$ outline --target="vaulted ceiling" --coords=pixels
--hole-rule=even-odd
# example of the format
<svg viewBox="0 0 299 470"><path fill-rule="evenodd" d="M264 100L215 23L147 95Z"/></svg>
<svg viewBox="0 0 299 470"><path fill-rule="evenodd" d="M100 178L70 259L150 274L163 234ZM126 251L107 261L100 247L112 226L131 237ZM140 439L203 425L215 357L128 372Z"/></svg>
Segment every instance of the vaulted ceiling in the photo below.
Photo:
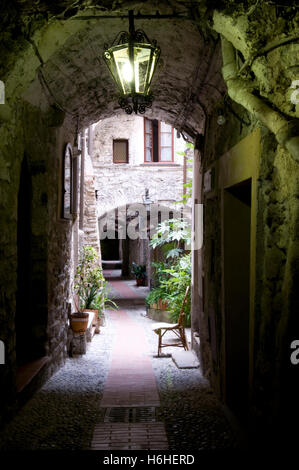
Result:
<svg viewBox="0 0 299 470"><path fill-rule="evenodd" d="M147 115L166 121L192 136L204 129L205 115L217 100L223 95L225 88L221 73L220 42L215 35L202 34L190 7L190 2L97 2L95 9L82 4L92 2L70 2L64 1L46 6L46 2L19 2L18 15L28 19L31 26L31 33L27 35L32 58L22 67L24 76L31 60L35 71L22 91L22 97L33 104L43 107L48 103L55 104L79 121L81 125L97 121L120 111L116 87L102 57L105 43L110 45L119 31L128 29L128 9L134 9L135 14L148 15L152 18L135 19L135 27L143 29L151 39L156 39L161 48L161 60L152 84L152 90L155 99L151 110L147 111ZM31 18L40 18L41 27L35 34L31 34L37 24ZM76 9L68 10L67 6L81 3L81 12ZM44 20L47 10L47 21ZM157 10L159 16L155 17Z"/></svg>
<svg viewBox="0 0 299 470"><path fill-rule="evenodd" d="M290 116L297 115L287 96L289 86L296 74L294 53L298 50L296 42L296 8L291 0L289 8L274 1L201 0L195 1L166 0L130 1L67 0L52 2L48 0L3 0L0 23L0 76L5 82L8 103L20 97L44 109L54 104L83 125L99 120L120 111L116 88L102 58L105 43L110 45L119 31L128 29L128 10L133 9L136 16L135 27L143 29L151 39L156 39L162 51L160 64L152 84L152 90L155 98L152 110L147 111L147 115L163 120L193 136L204 129L205 116L224 94L226 89L221 73L222 60L218 33L224 34L239 52L240 67L244 64L245 79L252 82L252 88ZM286 56L284 43L288 45L290 53ZM216 8L219 16L213 15Z"/></svg>

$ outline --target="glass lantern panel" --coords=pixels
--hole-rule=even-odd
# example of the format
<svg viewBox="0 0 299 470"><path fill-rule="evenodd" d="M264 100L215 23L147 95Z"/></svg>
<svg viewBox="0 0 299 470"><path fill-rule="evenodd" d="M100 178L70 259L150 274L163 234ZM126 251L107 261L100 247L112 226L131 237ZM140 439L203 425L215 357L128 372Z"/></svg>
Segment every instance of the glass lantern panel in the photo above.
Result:
<svg viewBox="0 0 299 470"><path fill-rule="evenodd" d="M144 93L146 90L148 71L150 61L151 49L148 47L134 47L134 62L135 84L135 89L137 93Z"/></svg>
<svg viewBox="0 0 299 470"><path fill-rule="evenodd" d="M153 72L154 72L157 60L157 56L158 57L156 53L154 53L152 58L152 62L151 62L149 74L148 79L148 87L150 84L153 76Z"/></svg>
<svg viewBox="0 0 299 470"><path fill-rule="evenodd" d="M116 66L116 70L118 75L122 90L123 94L129 94L131 91L131 86L133 78L133 72L131 64L129 58L129 50L127 46L124 46L124 48L116 50L113 53L114 58Z"/></svg>

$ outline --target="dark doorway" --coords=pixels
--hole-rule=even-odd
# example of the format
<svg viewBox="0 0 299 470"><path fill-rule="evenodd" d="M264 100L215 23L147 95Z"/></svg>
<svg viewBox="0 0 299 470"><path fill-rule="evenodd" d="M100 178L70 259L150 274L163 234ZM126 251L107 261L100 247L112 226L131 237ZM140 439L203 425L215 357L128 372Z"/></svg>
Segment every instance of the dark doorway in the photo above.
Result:
<svg viewBox="0 0 299 470"><path fill-rule="evenodd" d="M34 355L33 350L34 345L31 319L32 315L31 311L32 307L32 235L31 225L32 218L32 189L31 176L29 171L27 159L24 157L21 167L20 183L18 197L18 211L17 234L17 258L18 262L17 275L16 319L16 352L17 366L32 360Z"/></svg>
<svg viewBox="0 0 299 470"><path fill-rule="evenodd" d="M241 421L245 421L248 409L248 387L249 365L249 322L250 300L250 237L251 215L251 179L224 190L224 199L223 203L224 215L224 292L225 326L226 362L226 402Z"/></svg>
<svg viewBox="0 0 299 470"><path fill-rule="evenodd" d="M116 239L110 239L106 238L106 239L101 240L101 248L102 260L118 260L120 259L119 246L119 241L116 237Z"/></svg>

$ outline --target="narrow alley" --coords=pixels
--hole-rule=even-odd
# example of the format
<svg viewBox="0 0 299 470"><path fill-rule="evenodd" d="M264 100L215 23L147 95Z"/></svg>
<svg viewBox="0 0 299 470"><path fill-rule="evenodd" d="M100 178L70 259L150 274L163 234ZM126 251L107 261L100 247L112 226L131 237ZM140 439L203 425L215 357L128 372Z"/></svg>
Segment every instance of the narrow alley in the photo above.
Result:
<svg viewBox="0 0 299 470"><path fill-rule="evenodd" d="M70 454L73 458L92 459L121 451L135 457L135 451L156 452L162 456L178 452L242 455L243 463L256 452L289 454L298 447L298 433L292 430L299 422L299 72L299 0L154 0L142 1L60 0L5 0L1 2L0 33L0 450L17 456L28 450L30 454Z"/></svg>
<svg viewBox="0 0 299 470"><path fill-rule="evenodd" d="M65 365L48 380L5 429L0 442L0 450L115 450L134 449L182 451L214 450L233 449L237 447L237 441L219 403L199 368L179 369L170 357L176 348L170 346L162 358L157 358L157 337L151 328L153 321L145 316L144 298L147 288L136 288L133 281L119 280L119 271L105 271L105 277L110 280L111 294L121 308L117 310L106 310L105 325L88 346L86 355L67 358Z"/></svg>

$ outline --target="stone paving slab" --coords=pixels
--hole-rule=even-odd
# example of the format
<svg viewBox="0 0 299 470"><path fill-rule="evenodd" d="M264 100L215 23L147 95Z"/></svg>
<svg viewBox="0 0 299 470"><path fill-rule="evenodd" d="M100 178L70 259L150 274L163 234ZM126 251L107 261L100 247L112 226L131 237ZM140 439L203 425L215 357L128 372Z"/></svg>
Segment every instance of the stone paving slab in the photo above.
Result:
<svg viewBox="0 0 299 470"><path fill-rule="evenodd" d="M108 283L108 286L112 288L109 294L109 297L114 299L121 298L126 298L131 299L141 297L128 285L127 285L126 281L116 280L110 279Z"/></svg>
<svg viewBox="0 0 299 470"><path fill-rule="evenodd" d="M182 349L172 353L172 359L178 368L182 369L186 369L199 368L200 365L197 357L194 353L193 351L186 351Z"/></svg>
<svg viewBox="0 0 299 470"><path fill-rule="evenodd" d="M117 333L118 326L114 320L114 312L108 311L106 317L106 325L87 347L86 355L66 359L66 363L55 373L19 412L0 435L0 451L33 450L53 450L78 451L90 449L95 429L105 418L105 408L101 408L101 401L112 361L112 349L120 342L124 351L129 350L134 354L136 331L138 338L138 349L143 352L137 357L143 359L130 362L126 356L121 374L126 374L131 368L130 381L135 380L135 375L139 378L143 370L146 377L152 375L152 369L142 370L142 361L146 357L150 360L158 387L160 406L155 406L154 422L165 424L168 441L168 448L171 452L182 453L197 451L217 451L225 449L235 449L237 440L230 427L221 405L213 392L207 379L203 377L200 369L178 369L171 357L155 358L157 350L157 336L152 331L152 320L145 317L145 308L134 306L125 310L126 315L120 320L128 338L121 338ZM142 414L143 405L139 405L130 415L128 423L148 423L148 413ZM119 421L109 421L113 426L115 434L126 429L123 425L125 421L118 418ZM120 402L119 411L114 411L114 420L124 409L124 405ZM165 348L165 353L173 353L177 348ZM136 447L140 448L139 444L136 436ZM136 324L141 328L136 330ZM134 448L132 441L129 445ZM131 324L126 316L132 320Z"/></svg>
<svg viewBox="0 0 299 470"><path fill-rule="evenodd" d="M115 329L115 337L113 343L111 363L100 406L102 408L153 407L160 407L160 399L144 332L140 325L129 316L125 310L108 311ZM106 423L100 422L95 427L91 449L97 450L130 449L145 449L149 450L158 449L168 449L168 445L164 423L159 422L149 423ZM127 285L123 289L125 295L129 295Z"/></svg>
<svg viewBox="0 0 299 470"><path fill-rule="evenodd" d="M144 301L145 297L149 294L149 286L136 286L136 279L131 279L123 280L114 277L112 270L109 276L106 276L108 281L109 294L109 298L116 300L121 300L123 301L128 300L135 301L139 300Z"/></svg>

